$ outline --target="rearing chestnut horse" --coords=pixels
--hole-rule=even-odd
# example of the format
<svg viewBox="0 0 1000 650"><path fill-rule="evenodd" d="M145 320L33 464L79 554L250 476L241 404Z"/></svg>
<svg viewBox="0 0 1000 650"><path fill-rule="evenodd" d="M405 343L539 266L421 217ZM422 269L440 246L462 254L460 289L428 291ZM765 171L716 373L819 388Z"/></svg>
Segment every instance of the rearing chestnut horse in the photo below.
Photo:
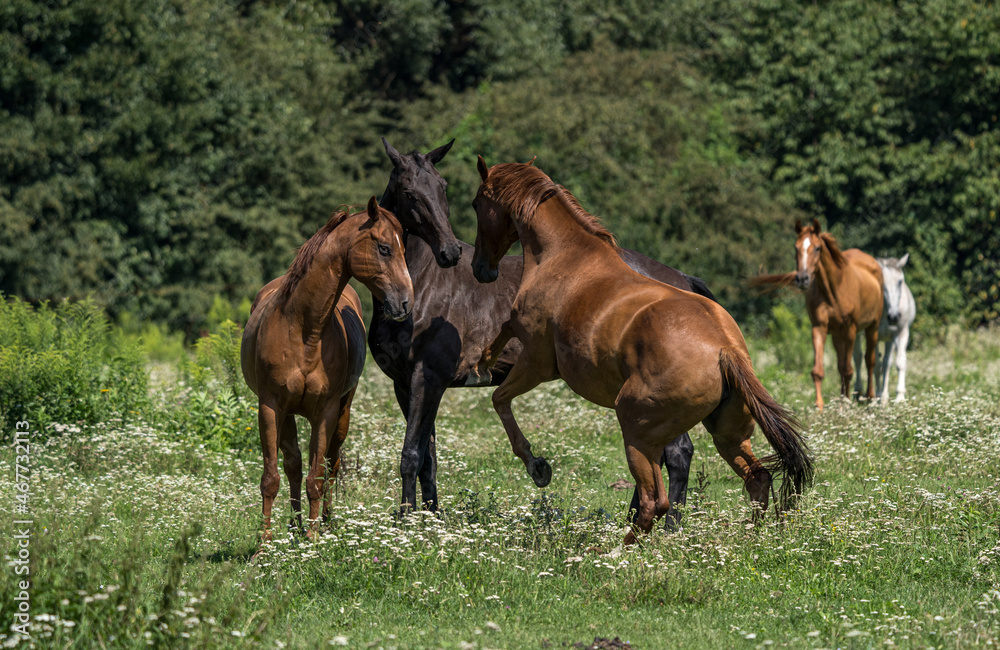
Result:
<svg viewBox="0 0 1000 650"><path fill-rule="evenodd" d="M815 385L816 407L821 411L824 405L821 386L824 375L824 347L828 332L832 337L837 356L842 396L849 398L854 371L851 360L856 345L860 345L857 336L860 330L865 332L865 363L868 375L866 397L875 398L874 374L879 325L883 309L883 280L881 268L875 258L857 249L841 251L835 238L822 230L816 218L812 224L804 227L798 219L795 224L797 239L795 246L797 273L763 276L753 279L754 284L786 284L793 278L797 286L806 291L806 307L812 326L812 338L814 350L814 365L811 374ZM858 391L860 397L860 376Z"/></svg>
<svg viewBox="0 0 1000 650"><path fill-rule="evenodd" d="M520 342L511 340L490 373L481 377L469 377L484 348L495 338L509 314L522 274L522 257L506 255L500 264L500 280L484 286L476 282L469 264L456 265L462 254L469 260L473 247L456 239L450 226L445 181L435 168L451 148L453 141L426 153L401 154L383 138L382 143L394 167L380 204L393 212L403 226L407 265L414 284L415 304L411 317L401 322L392 321L380 313L378 300L369 327L369 347L378 366L393 381L395 396L407 422L400 462L403 512L423 504L433 512L437 509L435 417L445 391L451 387L499 385L521 350ZM622 258L633 270L662 282L714 299L705 282L628 249L618 250ZM663 449L662 463L670 476L670 504L684 504L693 445L687 432ZM680 511L670 508L667 525L680 521ZM638 508L638 492L633 492L632 511ZM417 498L418 478L422 498Z"/></svg>
<svg viewBox="0 0 1000 650"><path fill-rule="evenodd" d="M276 455L281 447L284 470L290 486L292 508L300 526L302 466L294 415L302 415L310 421L311 431L306 489L309 500L310 536L314 533L325 491L327 470L335 477L340 463L340 449L348 432L350 408L365 361L365 333L359 296L347 283L354 276L380 300L388 316L399 321L409 316L413 302L413 288L405 264L401 227L393 214L379 207L374 196L363 213L337 212L300 250L287 273L264 287L257 295L241 343L241 364L245 381L259 398L259 425L264 464L260 487L263 503L263 542L271 541L271 512L279 484Z"/></svg>
<svg viewBox="0 0 1000 650"><path fill-rule="evenodd" d="M496 341L484 353L481 365L488 367L508 339L518 337L524 348L492 399L515 452L539 487L549 483L552 468L541 458L536 458L511 412L511 400L545 381L562 378L572 390L590 401L615 410L621 427L627 461L640 496L634 527L625 536L626 545L636 540L636 528L647 533L669 505L658 461L663 447L701 421L712 435L717 451L743 480L753 502L766 509L774 471L785 474L779 505L786 508L812 477L812 464L793 417L769 395L753 373L750 357L738 325L720 305L701 296L657 282L636 273L620 258L614 237L564 189L535 167L523 164L500 164L488 169L480 156L477 164L482 181L473 205L478 219L473 270L480 281L493 281L500 258L516 240L521 242L525 256L522 281L507 321ZM756 420L776 454L763 460L755 458L749 440Z"/></svg>

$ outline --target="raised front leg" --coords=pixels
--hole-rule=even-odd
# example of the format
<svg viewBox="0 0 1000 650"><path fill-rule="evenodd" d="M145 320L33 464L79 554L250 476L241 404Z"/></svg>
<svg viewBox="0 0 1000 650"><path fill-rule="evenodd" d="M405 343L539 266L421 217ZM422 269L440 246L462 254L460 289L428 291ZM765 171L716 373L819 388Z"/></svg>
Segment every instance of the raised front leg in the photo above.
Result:
<svg viewBox="0 0 1000 650"><path fill-rule="evenodd" d="M413 371L409 389L397 388L397 399L404 411L407 423L401 455L400 470L402 485L401 509L404 513L415 509L418 504L416 493L417 478L420 478L423 501L431 511L437 511L436 472L436 460L431 442L434 435L434 421L446 387L436 374L426 370L423 364L417 364Z"/></svg>
<svg viewBox="0 0 1000 650"><path fill-rule="evenodd" d="M825 325L815 325L812 329L812 335L814 351L814 364L811 375L814 382L816 397L816 405L817 409L822 410L824 406L821 386L824 376L824 369L823 365L824 347L827 334L827 329Z"/></svg>
<svg viewBox="0 0 1000 650"><path fill-rule="evenodd" d="M466 386L487 386L491 384L492 380L490 369L496 362L503 349L513 336L512 320L507 320L501 327L500 331L494 340L483 352L480 359L472 369L465 383Z"/></svg>
<svg viewBox="0 0 1000 650"><path fill-rule="evenodd" d="M894 401L897 403L905 401L906 390L905 383L907 364L907 349L909 334L909 326L905 326L900 331L895 343L896 364L898 375L897 392L897 396ZM888 379L888 374L885 378Z"/></svg>
<svg viewBox="0 0 1000 650"><path fill-rule="evenodd" d="M509 439L514 454L522 460L529 475L538 487L545 487L550 482L552 474L551 468L546 459L532 455L530 444L524 436L511 411L511 403L512 399L531 390L543 381L551 379L551 374L543 375L529 362L531 355L526 346L504 381L493 394L492 399L495 410L499 416Z"/></svg>

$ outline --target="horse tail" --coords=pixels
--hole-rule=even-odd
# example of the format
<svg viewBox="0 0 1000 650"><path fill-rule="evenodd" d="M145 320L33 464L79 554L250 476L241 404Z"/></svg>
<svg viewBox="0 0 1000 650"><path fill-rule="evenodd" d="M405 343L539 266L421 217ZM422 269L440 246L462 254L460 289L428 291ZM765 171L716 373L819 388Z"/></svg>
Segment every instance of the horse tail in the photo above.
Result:
<svg viewBox="0 0 1000 650"><path fill-rule="evenodd" d="M763 288L770 290L780 289L789 286L795 279L797 273L782 273L784 274L761 275L750 278L747 282L752 287Z"/></svg>
<svg viewBox="0 0 1000 650"><path fill-rule="evenodd" d="M813 480L814 468L806 445L799 431L801 427L792 414L769 394L753 371L749 357L744 351L732 346L720 349L720 367L724 381L728 387L741 395L753 418L776 453L759 460L760 465L772 473L780 474L783 480L778 496L778 508L782 511L794 506L795 500Z"/></svg>

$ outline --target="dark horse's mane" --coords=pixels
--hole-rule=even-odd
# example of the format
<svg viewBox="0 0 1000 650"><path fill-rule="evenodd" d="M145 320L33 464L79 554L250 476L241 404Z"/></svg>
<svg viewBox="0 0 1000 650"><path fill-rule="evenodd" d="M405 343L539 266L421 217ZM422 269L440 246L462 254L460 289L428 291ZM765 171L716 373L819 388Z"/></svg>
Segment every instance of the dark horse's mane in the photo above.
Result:
<svg viewBox="0 0 1000 650"><path fill-rule="evenodd" d="M333 213L326 224L319 229L308 241L299 248L296 256L285 275L277 296L277 305L284 305L306 273L319 250L329 236L345 219L359 212L348 212L357 206L342 206Z"/></svg>
<svg viewBox="0 0 1000 650"><path fill-rule="evenodd" d="M567 189L554 183L543 171L528 164L518 163L505 163L494 166L490 171L487 182L492 191L494 199L508 207L523 222L530 223L539 205L550 198L556 197L567 210L588 233L595 235L617 250L618 246L613 234L604 227L599 218L587 212Z"/></svg>

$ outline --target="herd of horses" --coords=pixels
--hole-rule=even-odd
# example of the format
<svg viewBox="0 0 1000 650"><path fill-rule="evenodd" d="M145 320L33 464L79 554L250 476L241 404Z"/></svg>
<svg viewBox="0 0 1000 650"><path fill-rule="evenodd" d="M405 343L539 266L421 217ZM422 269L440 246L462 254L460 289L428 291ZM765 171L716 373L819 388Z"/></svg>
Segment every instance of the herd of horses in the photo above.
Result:
<svg viewBox="0 0 1000 650"><path fill-rule="evenodd" d="M475 247L458 240L451 229L445 181L436 169L455 141L426 153L401 154L382 139L393 168L380 202L373 195L362 212L338 211L302 246L285 275L263 286L254 302L240 348L244 379L257 396L262 454L263 544L272 539L272 507L279 488L278 451L289 484L294 527L301 529L302 462L294 415L303 416L311 425L306 492L309 504L307 536L313 537L330 508L329 480L336 475L366 352L360 298L347 282L352 276L372 292L374 309L366 339L376 364L390 379L406 424L400 463L402 513L421 506L437 511L435 419L444 392L451 387L497 386L492 400L513 450L537 486L545 487L553 475L547 460L534 455L510 408L512 399L558 377L586 400L616 410L628 465L635 482L625 543L632 543L665 515L668 527L680 521L676 505L684 503L693 448L688 431L700 421L710 433L718 452L743 480L758 517L767 507L774 477L783 478L775 507L789 509L813 479L813 462L793 415L773 399L756 377L740 328L701 280L618 245L613 235L568 192L531 163L477 164L481 182L473 204L478 219ZM877 260L857 250L842 251L815 219L808 227L796 222L796 273L757 277L755 284L798 285L805 290L816 356L813 372L817 407L822 409L823 348L828 331L834 338L843 395L848 395L852 372L850 352L860 365L860 331L866 335L867 398L874 398L875 345L880 336L889 341L879 378L879 398L887 399L888 370L894 349L899 371L898 399L903 399L908 329L916 310L901 271L907 260ZM754 455L749 439L756 423L774 452L763 459ZM505 254L514 242L521 242L523 257ZM669 494L661 473L667 468Z"/></svg>

